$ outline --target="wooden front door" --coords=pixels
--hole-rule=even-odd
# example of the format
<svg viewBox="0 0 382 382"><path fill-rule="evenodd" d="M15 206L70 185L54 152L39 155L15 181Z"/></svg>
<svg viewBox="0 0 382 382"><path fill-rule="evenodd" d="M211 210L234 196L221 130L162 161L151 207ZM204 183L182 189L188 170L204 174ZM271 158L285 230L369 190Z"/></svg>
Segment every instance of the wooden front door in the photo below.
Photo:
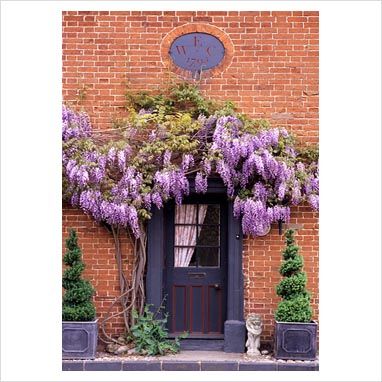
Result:
<svg viewBox="0 0 382 382"><path fill-rule="evenodd" d="M222 338L226 313L227 277L227 204L217 196L209 195L202 198L189 199L181 207L173 204L168 205L165 212L165 249L166 253L165 270L165 285L166 307L169 314L168 325L170 336L186 331L189 333L189 338Z"/></svg>

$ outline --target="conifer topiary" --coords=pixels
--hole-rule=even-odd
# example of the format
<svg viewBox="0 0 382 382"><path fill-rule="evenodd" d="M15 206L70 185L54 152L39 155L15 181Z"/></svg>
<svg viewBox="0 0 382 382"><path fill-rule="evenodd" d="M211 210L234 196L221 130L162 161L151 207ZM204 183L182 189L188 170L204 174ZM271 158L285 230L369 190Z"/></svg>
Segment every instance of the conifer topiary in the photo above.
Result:
<svg viewBox="0 0 382 382"><path fill-rule="evenodd" d="M283 252L283 261L280 268L280 274L284 277L276 287L276 291L277 295L283 298L276 309L275 316L276 320L280 322L310 322L312 317L312 311L310 303L310 295L306 289L306 284L307 280L305 272L302 271L303 263L303 259L299 252L299 247L295 245L294 230L290 229L287 230L285 235L286 239L286 247Z"/></svg>
<svg viewBox="0 0 382 382"><path fill-rule="evenodd" d="M78 243L76 230L70 229L69 237L66 241L66 252L64 256L64 263L69 267L64 271L62 285L66 291L63 297L62 316L63 321L93 321L95 318L95 308L92 301L94 290L89 281L81 279L81 275L85 267L84 263L82 261L82 253Z"/></svg>

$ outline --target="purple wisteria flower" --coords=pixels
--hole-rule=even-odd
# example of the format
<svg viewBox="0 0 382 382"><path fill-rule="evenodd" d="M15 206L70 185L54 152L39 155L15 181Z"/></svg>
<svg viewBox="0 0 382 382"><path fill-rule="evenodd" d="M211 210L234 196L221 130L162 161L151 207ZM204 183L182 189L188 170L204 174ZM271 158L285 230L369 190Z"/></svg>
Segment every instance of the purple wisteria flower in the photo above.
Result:
<svg viewBox="0 0 382 382"><path fill-rule="evenodd" d="M252 191L255 198L265 203L267 199L269 194L267 189L262 182L256 182L254 186Z"/></svg>
<svg viewBox="0 0 382 382"><path fill-rule="evenodd" d="M279 130L281 135L285 138L288 138L289 136L289 134L285 128L282 128Z"/></svg>
<svg viewBox="0 0 382 382"><path fill-rule="evenodd" d="M82 112L78 113L67 107L63 104L62 111L62 138L64 142L70 139L75 138L88 138L91 134L91 126L89 117L86 113Z"/></svg>
<svg viewBox="0 0 382 382"><path fill-rule="evenodd" d="M303 163L302 162L298 162L296 165L296 170L303 173L305 171L305 167Z"/></svg>
<svg viewBox="0 0 382 382"><path fill-rule="evenodd" d="M163 207L163 201L161 196L159 192L152 192L151 196L151 200L154 205L159 209Z"/></svg>
<svg viewBox="0 0 382 382"><path fill-rule="evenodd" d="M191 167L194 165L194 159L193 155L189 154L184 154L186 155L183 155L182 163L181 165L182 171L186 171Z"/></svg>
<svg viewBox="0 0 382 382"><path fill-rule="evenodd" d="M126 164L126 154L124 150L119 150L117 154L117 160L119 169L122 173L124 171Z"/></svg>
<svg viewBox="0 0 382 382"><path fill-rule="evenodd" d="M203 194L207 192L208 184L207 177L202 175L203 174L199 172L196 174L195 181L195 191L198 193L203 193Z"/></svg>
<svg viewBox="0 0 382 382"><path fill-rule="evenodd" d="M212 168L211 161L205 158L202 162L202 164L201 162L203 172L208 176L209 175L210 175Z"/></svg>
<svg viewBox="0 0 382 382"><path fill-rule="evenodd" d="M308 197L308 201L312 208L316 211L320 210L319 209L319 199L317 195L311 194Z"/></svg>
<svg viewBox="0 0 382 382"><path fill-rule="evenodd" d="M232 197L234 194L234 192L233 175L229 167L223 160L219 160L216 165L216 170L217 172L221 177L224 183L227 188L227 193L229 197Z"/></svg>
<svg viewBox="0 0 382 382"><path fill-rule="evenodd" d="M117 151L115 147L111 147L108 152L107 155L107 161L109 164L113 164L116 159L117 153Z"/></svg>
<svg viewBox="0 0 382 382"><path fill-rule="evenodd" d="M280 200L283 200L285 196L286 190L286 184L283 182L281 182L278 187L277 191L277 195Z"/></svg>
<svg viewBox="0 0 382 382"><path fill-rule="evenodd" d="M168 150L166 150L163 155L163 164L164 166L168 166L171 162L172 152Z"/></svg>
<svg viewBox="0 0 382 382"><path fill-rule="evenodd" d="M146 109L143 108L139 110L138 115L143 115L152 114L153 110L152 108Z"/></svg>
<svg viewBox="0 0 382 382"><path fill-rule="evenodd" d="M126 170L122 177L116 185L112 188L111 193L115 201L120 203L125 202L136 200L140 198L140 187L142 186L143 178L142 174L135 168L130 166Z"/></svg>
<svg viewBox="0 0 382 382"><path fill-rule="evenodd" d="M248 198L243 204L242 210L243 208L242 227L243 233L255 236L259 236L269 228L270 223L269 214L268 216L266 205L259 200L255 200Z"/></svg>
<svg viewBox="0 0 382 382"><path fill-rule="evenodd" d="M243 211L244 201L237 196L236 197L234 201L233 209L233 213L235 218L239 218L241 215Z"/></svg>
<svg viewBox="0 0 382 382"><path fill-rule="evenodd" d="M295 181L294 179L292 190L292 196L291 201L292 205L298 205L300 202L302 198L301 195L301 186L300 182L296 179Z"/></svg>
<svg viewBox="0 0 382 382"><path fill-rule="evenodd" d="M149 142L154 142L157 138L157 134L155 130L152 130L150 133L148 138Z"/></svg>
<svg viewBox="0 0 382 382"><path fill-rule="evenodd" d="M160 191L162 198L167 199L171 197L174 197L176 203L180 205L184 196L189 194L189 182L183 171L179 170L164 170L156 172L154 179L156 186Z"/></svg>

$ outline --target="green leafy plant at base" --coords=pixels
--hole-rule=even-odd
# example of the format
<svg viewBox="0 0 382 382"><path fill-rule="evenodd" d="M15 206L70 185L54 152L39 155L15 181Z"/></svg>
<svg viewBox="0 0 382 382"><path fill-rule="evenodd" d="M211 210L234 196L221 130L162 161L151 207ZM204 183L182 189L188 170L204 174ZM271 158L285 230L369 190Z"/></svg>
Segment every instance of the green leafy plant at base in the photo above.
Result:
<svg viewBox="0 0 382 382"><path fill-rule="evenodd" d="M283 252L283 261L280 268L280 274L284 277L276 287L276 293L284 299L279 304L275 313L275 317L277 321L286 322L310 322L312 317L312 310L310 304L310 295L306 289L306 284L307 280L306 275L302 270L303 264L303 259L299 252L299 247L295 245L294 234L294 230L288 229L285 234L286 240L286 247Z"/></svg>
<svg viewBox="0 0 382 382"><path fill-rule="evenodd" d="M81 275L85 267L84 263L82 261L82 253L80 248L78 245L78 240L76 230L70 229L69 237L66 241L66 252L64 256L64 262L68 267L64 272L62 282L62 286L66 291L63 297L62 318L65 321L91 321L95 319L96 312L92 300L94 290L89 281L81 279Z"/></svg>
<svg viewBox="0 0 382 382"><path fill-rule="evenodd" d="M185 333L177 337L172 341L168 340L167 337L168 332L165 326L167 319L167 315L162 319L155 318L156 314L150 311L150 305L145 305L144 314L140 315L135 311L133 311L133 315L137 322L131 327L131 337L135 344L136 351L142 354L153 355L162 355L168 353L175 353L179 351L180 347L180 340L186 337L188 333Z"/></svg>

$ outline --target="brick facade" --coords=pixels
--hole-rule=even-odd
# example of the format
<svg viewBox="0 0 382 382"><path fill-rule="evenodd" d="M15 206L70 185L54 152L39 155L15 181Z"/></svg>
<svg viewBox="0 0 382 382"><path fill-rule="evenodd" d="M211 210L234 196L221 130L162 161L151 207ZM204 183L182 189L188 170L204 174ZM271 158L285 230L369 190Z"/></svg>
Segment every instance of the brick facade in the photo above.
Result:
<svg viewBox="0 0 382 382"><path fill-rule="evenodd" d="M200 87L203 93L211 98L234 101L240 110L255 118L266 118L275 126L284 126L299 136L301 141L309 143L318 143L318 12L239 12L235 11L199 12L136 11L120 12L86 12L68 11L63 13L63 101L89 113L94 129L110 129L114 119L124 115L125 90L158 90L168 80L173 69L166 54L166 43L180 31L216 31L229 50L229 55L220 67L201 78ZM245 313L256 312L264 317L264 340L271 340L273 331L273 312L279 300L275 293L275 287L280 278L278 271L281 259L280 253L284 244L276 226L264 238L244 239ZM70 227L77 228L86 266L85 277L90 279L97 291L95 298L98 315L102 318L114 297L118 295L117 271L113 253L113 240L108 231L78 210L63 205L63 241ZM304 205L292 210L291 224L298 228L297 242L301 247L308 279L308 287L313 297L314 319L318 319L318 215ZM115 320L110 328L115 335L123 328L122 320ZM131 252L126 240L124 244L127 270L131 264Z"/></svg>

